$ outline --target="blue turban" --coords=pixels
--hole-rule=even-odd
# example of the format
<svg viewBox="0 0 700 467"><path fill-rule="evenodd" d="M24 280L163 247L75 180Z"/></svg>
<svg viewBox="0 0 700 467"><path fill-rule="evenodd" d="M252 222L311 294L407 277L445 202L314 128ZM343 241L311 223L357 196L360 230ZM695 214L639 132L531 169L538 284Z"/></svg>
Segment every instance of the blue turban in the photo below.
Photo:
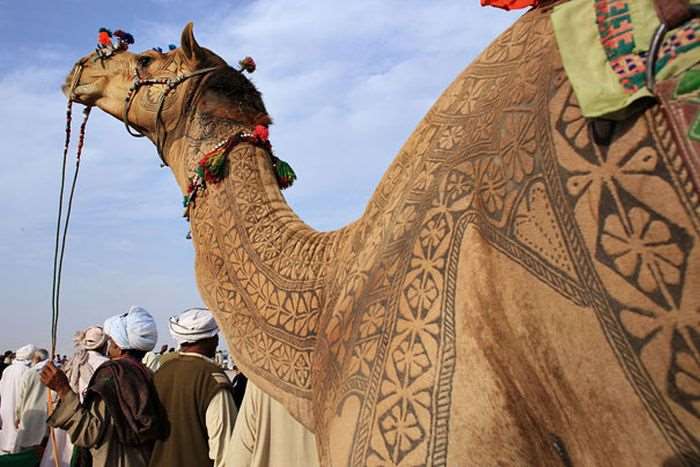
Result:
<svg viewBox="0 0 700 467"><path fill-rule="evenodd" d="M104 330L121 349L126 350L131 350L150 351L155 347L158 337L156 325L155 321L149 312L143 308L138 306L132 306L128 312L123 314L114 316L107 319L104 324Z"/></svg>

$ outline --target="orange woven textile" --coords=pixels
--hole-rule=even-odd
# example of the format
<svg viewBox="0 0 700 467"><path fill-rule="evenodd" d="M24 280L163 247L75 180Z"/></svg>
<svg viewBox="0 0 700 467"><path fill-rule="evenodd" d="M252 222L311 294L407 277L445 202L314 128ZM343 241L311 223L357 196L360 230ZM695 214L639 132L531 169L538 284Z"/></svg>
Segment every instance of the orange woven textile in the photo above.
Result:
<svg viewBox="0 0 700 467"><path fill-rule="evenodd" d="M537 6L539 0L481 0L481 6L491 6L508 10L515 9L519 9Z"/></svg>

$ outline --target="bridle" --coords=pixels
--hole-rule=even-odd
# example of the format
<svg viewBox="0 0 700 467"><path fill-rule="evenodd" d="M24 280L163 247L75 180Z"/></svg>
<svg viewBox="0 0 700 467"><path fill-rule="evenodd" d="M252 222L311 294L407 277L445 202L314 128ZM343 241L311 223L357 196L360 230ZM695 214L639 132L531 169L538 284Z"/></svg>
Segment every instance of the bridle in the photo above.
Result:
<svg viewBox="0 0 700 467"><path fill-rule="evenodd" d="M131 136L138 137L144 137L145 135L131 126L128 120L128 113L134 98L143 85L163 85L165 88L160 97L155 117L155 144L163 167L168 165L164 158L163 150L167 135L167 131L161 131L162 121L161 116L166 98L178 85L187 80L194 77L207 74L219 69L224 68L224 66L216 66L202 69L189 73L177 76L173 78L156 78L142 79L140 75L137 66L134 70L134 78L126 96L123 117L123 121L127 131Z"/></svg>

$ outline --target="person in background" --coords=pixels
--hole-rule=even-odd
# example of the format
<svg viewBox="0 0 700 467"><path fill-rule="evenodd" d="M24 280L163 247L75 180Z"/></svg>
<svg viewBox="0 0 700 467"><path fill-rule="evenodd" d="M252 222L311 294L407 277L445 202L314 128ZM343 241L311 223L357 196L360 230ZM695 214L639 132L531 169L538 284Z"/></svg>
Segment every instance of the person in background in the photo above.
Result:
<svg viewBox="0 0 700 467"><path fill-rule="evenodd" d="M93 467L146 467L149 463L154 442L165 435L166 421L153 384L151 372L142 365L141 360L147 351L152 350L157 340L157 331L154 318L142 307L132 307L127 313L109 318L105 321L104 330L108 337L108 354L111 360L100 365L95 372L86 390L82 405L78 394L72 389L65 373L51 364L47 365L41 373L43 383L58 393L61 400L47 422L50 426L67 430L75 446L90 449Z"/></svg>
<svg viewBox="0 0 700 467"><path fill-rule="evenodd" d="M143 360L144 365L155 373L161 365L163 356L168 350L167 344L161 345L160 352L156 353L152 351L147 353Z"/></svg>
<svg viewBox="0 0 700 467"><path fill-rule="evenodd" d="M7 368L12 362L12 357L13 353L11 350L7 350L0 358L0 379L2 376L2 374L5 368Z"/></svg>
<svg viewBox="0 0 700 467"><path fill-rule="evenodd" d="M214 361L220 368L224 368L224 356L222 350L217 350L214 357Z"/></svg>
<svg viewBox="0 0 700 467"><path fill-rule="evenodd" d="M240 410L245 393L248 379L238 368L234 363L233 368L233 378L231 379L233 396L236 407Z"/></svg>
<svg viewBox="0 0 700 467"><path fill-rule="evenodd" d="M178 356L179 352L179 348L177 351L174 347L170 347L167 353L161 355L159 361L159 365L162 366L168 361Z"/></svg>
<svg viewBox="0 0 700 467"><path fill-rule="evenodd" d="M49 361L49 352L45 349L35 350L32 360L32 367L23 374L20 392L16 412L16 424L18 431L15 451L20 452L27 449L40 446L47 435L47 390L40 380L40 373Z"/></svg>
<svg viewBox="0 0 700 467"><path fill-rule="evenodd" d="M19 400L23 375L28 371L31 364L31 360L36 349L33 345L26 345L17 350L15 359L10 366L6 368L0 381L0 454L7 454L16 452L16 440L17 436L16 417L16 411Z"/></svg>
<svg viewBox="0 0 700 467"><path fill-rule="evenodd" d="M222 368L213 362L218 344L218 327L210 311L202 308L193 308L169 319L169 333L180 345L180 353L164 363L156 373L154 379L158 394L167 414L170 430L167 438L156 442L150 467L196 467L235 465L225 463L225 451L230 441L237 413L229 380Z"/></svg>
<svg viewBox="0 0 700 467"><path fill-rule="evenodd" d="M160 361L159 355L152 351L148 351L145 355L142 361L145 367L153 372L157 371L160 365L159 359Z"/></svg>
<svg viewBox="0 0 700 467"><path fill-rule="evenodd" d="M75 333L73 340L75 352L69 359L64 368L70 387L79 396L81 403L89 383L96 369L109 360L106 356L107 337L101 326L92 326ZM61 429L54 429L54 436L58 458L58 464L54 459L53 446L49 445L45 450L39 467L70 467L72 459L78 465L89 465L90 453L86 448L76 448L74 453L74 447L66 431Z"/></svg>
<svg viewBox="0 0 700 467"><path fill-rule="evenodd" d="M107 352L107 346L108 338L102 326L92 326L80 331L74 337L74 346L76 350L74 354L66 363L64 370L68 378L72 390L77 393L82 403L86 391L94 373L100 366L108 361Z"/></svg>

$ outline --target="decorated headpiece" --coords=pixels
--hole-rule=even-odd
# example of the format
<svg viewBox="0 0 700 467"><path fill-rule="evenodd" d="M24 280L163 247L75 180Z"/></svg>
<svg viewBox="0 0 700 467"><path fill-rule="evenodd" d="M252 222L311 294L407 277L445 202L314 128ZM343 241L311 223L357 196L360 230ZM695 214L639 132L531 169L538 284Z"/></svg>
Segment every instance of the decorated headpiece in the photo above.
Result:
<svg viewBox="0 0 700 467"><path fill-rule="evenodd" d="M98 42L96 50L98 59L105 59L111 57L116 51L126 51L130 45L134 43L134 37L130 34L121 30L116 30L113 34L108 28L100 28L98 35Z"/></svg>

